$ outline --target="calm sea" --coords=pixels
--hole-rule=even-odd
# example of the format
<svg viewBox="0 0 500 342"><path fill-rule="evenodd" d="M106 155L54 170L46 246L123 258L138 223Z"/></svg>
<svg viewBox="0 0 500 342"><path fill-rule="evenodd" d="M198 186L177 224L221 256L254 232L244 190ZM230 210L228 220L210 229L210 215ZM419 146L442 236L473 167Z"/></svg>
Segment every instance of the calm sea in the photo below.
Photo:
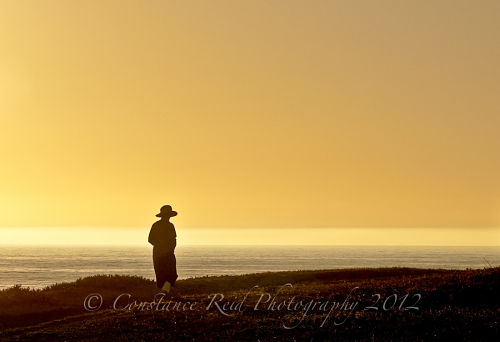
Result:
<svg viewBox="0 0 500 342"><path fill-rule="evenodd" d="M369 267L390 267L395 266L454 269L481 268L500 265L500 247L436 247L354 246L179 246L176 250L179 279L209 275L230 275L269 271L328 269ZM56 283L73 281L81 277L97 274L114 274L137 275L153 279L152 250L147 247L55 247L1 246L0 251L0 289L18 284L35 288L39 288Z"/></svg>

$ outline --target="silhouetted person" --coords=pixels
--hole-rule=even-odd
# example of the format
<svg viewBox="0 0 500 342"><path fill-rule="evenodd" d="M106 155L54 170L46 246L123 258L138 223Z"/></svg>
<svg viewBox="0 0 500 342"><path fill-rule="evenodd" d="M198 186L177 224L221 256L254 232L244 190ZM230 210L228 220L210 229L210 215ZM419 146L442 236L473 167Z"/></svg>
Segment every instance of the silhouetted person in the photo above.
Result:
<svg viewBox="0 0 500 342"><path fill-rule="evenodd" d="M176 245L176 233L174 225L169 221L171 217L176 216L177 212L172 210L171 205L164 205L156 216L162 218L152 225L148 240L153 246L153 261L156 277L157 287L161 289L168 294L178 277L176 269L176 259L174 253Z"/></svg>

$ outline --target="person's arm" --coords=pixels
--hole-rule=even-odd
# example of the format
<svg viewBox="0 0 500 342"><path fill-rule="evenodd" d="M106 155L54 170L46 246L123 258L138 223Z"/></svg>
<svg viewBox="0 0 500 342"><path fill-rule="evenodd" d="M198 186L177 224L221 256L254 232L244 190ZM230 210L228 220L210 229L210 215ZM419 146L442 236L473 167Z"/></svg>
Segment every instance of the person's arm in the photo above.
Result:
<svg viewBox="0 0 500 342"><path fill-rule="evenodd" d="M176 231L174 226L171 222L170 224L170 228L168 242L169 240L169 248L173 254L177 244L176 241Z"/></svg>
<svg viewBox="0 0 500 342"><path fill-rule="evenodd" d="M156 242L155 231L155 229L154 224L151 229L148 237L148 241L150 244L154 246Z"/></svg>

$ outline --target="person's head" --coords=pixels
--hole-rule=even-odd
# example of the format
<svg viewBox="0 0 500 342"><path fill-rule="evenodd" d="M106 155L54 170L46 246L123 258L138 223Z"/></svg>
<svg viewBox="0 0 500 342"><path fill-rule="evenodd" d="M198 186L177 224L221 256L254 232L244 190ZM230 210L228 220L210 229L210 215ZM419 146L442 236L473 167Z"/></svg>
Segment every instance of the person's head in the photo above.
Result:
<svg viewBox="0 0 500 342"><path fill-rule="evenodd" d="M172 217L173 217L177 215L177 212L172 210L172 207L169 205L165 205L161 207L160 212L156 216L161 218L161 219L169 221L168 220Z"/></svg>

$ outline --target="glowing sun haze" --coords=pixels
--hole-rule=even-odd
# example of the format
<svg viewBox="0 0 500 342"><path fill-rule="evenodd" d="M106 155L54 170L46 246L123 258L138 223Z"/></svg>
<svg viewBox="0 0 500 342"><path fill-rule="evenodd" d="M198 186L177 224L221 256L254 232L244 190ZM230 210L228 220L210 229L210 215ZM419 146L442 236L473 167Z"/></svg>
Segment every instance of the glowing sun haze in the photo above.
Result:
<svg viewBox="0 0 500 342"><path fill-rule="evenodd" d="M169 203L180 213L174 222L181 227L255 227L491 227L500 227L500 43L500 2L496 1L247 1L1 1L0 6L0 226L7 227L149 227L161 205Z"/></svg>

